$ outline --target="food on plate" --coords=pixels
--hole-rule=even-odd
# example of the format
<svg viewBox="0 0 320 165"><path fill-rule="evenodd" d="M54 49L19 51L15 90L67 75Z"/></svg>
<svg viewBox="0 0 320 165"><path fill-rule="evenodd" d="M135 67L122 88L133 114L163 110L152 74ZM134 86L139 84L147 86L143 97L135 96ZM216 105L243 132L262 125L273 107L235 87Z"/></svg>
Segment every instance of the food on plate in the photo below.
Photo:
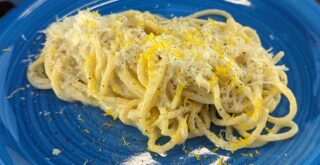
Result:
<svg viewBox="0 0 320 165"><path fill-rule="evenodd" d="M245 148L261 146L269 142L290 138L298 132L298 126L293 120L297 110L296 98L287 86L286 66L282 65L276 65L284 55L284 51L273 55L270 50L263 49L258 35L252 28L242 25L234 20L231 15L224 11L218 10L204 10L185 17L168 19L148 12L130 10L119 13L102 16L98 12L80 11L77 15L68 17L52 24L45 30L46 40L44 47L38 59L29 66L27 76L30 83L35 87L41 89L52 89L60 99L71 102L78 101L90 105L99 107L115 119L119 118L123 123L137 127L141 132L149 138L148 149L158 153L164 153L178 144L184 143L187 139L200 136L205 136L217 146L227 150L234 151ZM282 117L275 117L270 114L275 110L281 99L281 95L285 96L290 104L288 114ZM205 19L199 17L218 15L226 18L225 22L217 21L211 18ZM158 144L157 140L165 136L171 137L169 141L164 144ZM279 130L283 128L289 128L284 132Z"/></svg>

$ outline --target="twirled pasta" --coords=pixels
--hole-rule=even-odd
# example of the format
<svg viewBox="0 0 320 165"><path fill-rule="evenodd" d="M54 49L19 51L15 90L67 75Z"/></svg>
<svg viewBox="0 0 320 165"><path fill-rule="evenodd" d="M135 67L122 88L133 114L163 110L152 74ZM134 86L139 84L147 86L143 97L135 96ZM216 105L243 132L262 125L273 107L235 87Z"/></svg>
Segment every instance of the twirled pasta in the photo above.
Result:
<svg viewBox="0 0 320 165"><path fill-rule="evenodd" d="M47 38L40 57L30 65L27 76L30 83L34 86L41 89L52 89L60 99L67 101L80 101L88 105L98 106L115 119L119 117L122 122L139 128L143 134L149 137L148 149L158 153L164 153L178 144L184 143L189 137L206 136L216 145L224 149L233 151L243 148L260 146L270 142L289 138L297 134L298 128L293 121L297 108L295 97L286 85L287 79L285 72L286 67L274 65L283 57L284 53L280 52L274 56L262 47L258 35L253 29L241 25L234 20L230 14L220 10L210 10L202 11L186 17L168 19L149 13L130 10L120 13L103 16L96 12L80 11L76 16L68 17L61 21L52 24L45 32ZM276 109L282 94L287 98L290 104L289 113L283 117L274 117L269 114ZM206 15L220 15L226 17L226 22L219 22L212 19L205 20L198 18ZM219 135L209 128L213 125L224 127L225 136ZM156 143L159 138L167 135L171 139L166 143L161 145ZM285 127L290 129L284 133L279 131ZM266 123L271 123L273 128L267 129ZM236 131L240 136L234 134Z"/></svg>

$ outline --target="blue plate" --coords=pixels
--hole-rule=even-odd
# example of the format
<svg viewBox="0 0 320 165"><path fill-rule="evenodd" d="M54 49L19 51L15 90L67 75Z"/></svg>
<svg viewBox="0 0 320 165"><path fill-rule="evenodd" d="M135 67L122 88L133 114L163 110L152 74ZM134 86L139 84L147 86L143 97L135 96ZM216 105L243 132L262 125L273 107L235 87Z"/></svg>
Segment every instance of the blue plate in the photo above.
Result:
<svg viewBox="0 0 320 165"><path fill-rule="evenodd" d="M270 0L266 1L250 0L151 0L111 0L107 1L97 0L39 0L35 1L27 1L7 15L0 23L0 164L115 164L126 163L141 164L152 163L171 164L200 163L204 164L215 163L219 157L224 157L230 164L274 164L278 163L289 164L320 164L320 158L320 96L320 9L317 3L311 0ZM99 10L102 15L129 9L146 10L168 17L188 15L197 11L212 8L222 9L229 12L241 23L256 29L261 38L265 48L273 47L274 53L284 49L286 55L281 62L291 68L288 72L289 84L297 99L298 105L298 112L294 120L298 123L300 130L296 136L287 140L272 143L257 149L243 149L233 153L222 150L213 153L208 150L215 148L213 144L204 137L192 139L168 152L166 157L162 157L156 154L147 152L146 147L147 138L142 135L137 129L123 124L118 120L103 116L101 110L78 103L69 103L59 100L51 90L38 90L29 86L26 77L26 70L29 62L33 60L42 48L45 36L39 32L57 19L74 14L79 10L88 8ZM289 104L283 98L274 115L280 116L286 113Z"/></svg>

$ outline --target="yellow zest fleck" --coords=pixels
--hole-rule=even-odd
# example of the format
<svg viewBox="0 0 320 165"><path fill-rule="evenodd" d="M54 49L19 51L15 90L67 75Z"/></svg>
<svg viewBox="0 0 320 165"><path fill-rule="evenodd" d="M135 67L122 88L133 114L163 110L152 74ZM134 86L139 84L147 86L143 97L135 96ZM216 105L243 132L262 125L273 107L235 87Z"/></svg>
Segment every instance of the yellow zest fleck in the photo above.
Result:
<svg viewBox="0 0 320 165"><path fill-rule="evenodd" d="M185 32L181 35L183 35L183 41L189 43L193 45L199 46L204 44L204 42L199 36L200 32L196 31L191 31L193 32L188 31L186 32Z"/></svg>
<svg viewBox="0 0 320 165"><path fill-rule="evenodd" d="M261 155L261 153L257 150L255 150L256 155Z"/></svg>
<svg viewBox="0 0 320 165"><path fill-rule="evenodd" d="M176 51L173 53L173 57L174 56L178 58L184 58L184 54L180 53L182 52Z"/></svg>
<svg viewBox="0 0 320 165"><path fill-rule="evenodd" d="M97 23L93 20L91 19L87 19L83 22L90 28L96 28L97 27Z"/></svg>
<svg viewBox="0 0 320 165"><path fill-rule="evenodd" d="M154 67L155 69L155 64L153 60L151 59L154 59L155 51L159 48L159 44L154 40L154 36L153 33L152 33L147 36L148 40L149 40L153 43L153 47L150 48L145 51L141 54L140 53L141 60L146 67L145 68L144 72L149 74L148 75L148 76L150 80L152 76L153 78Z"/></svg>
<svg viewBox="0 0 320 165"><path fill-rule="evenodd" d="M114 114L112 109L107 109L103 115L104 116L112 116L115 121L118 117L118 116Z"/></svg>
<svg viewBox="0 0 320 165"><path fill-rule="evenodd" d="M245 143L248 143L249 138L239 138L239 140L235 142L231 150L232 152L237 150L238 149L242 146L248 145Z"/></svg>
<svg viewBox="0 0 320 165"><path fill-rule="evenodd" d="M215 69L215 70L217 74L222 76L228 74L229 70L227 67L220 66L216 66Z"/></svg>
<svg viewBox="0 0 320 165"><path fill-rule="evenodd" d="M181 137L180 137L179 133L177 133L173 135L173 140L177 142L181 141Z"/></svg>
<svg viewBox="0 0 320 165"><path fill-rule="evenodd" d="M209 80L210 86L210 87L214 87L218 81L218 77L214 76L211 76L213 77Z"/></svg>
<svg viewBox="0 0 320 165"><path fill-rule="evenodd" d="M250 38L245 34L240 34L240 37L246 42L244 43L248 43L250 40Z"/></svg>
<svg viewBox="0 0 320 165"><path fill-rule="evenodd" d="M153 41L154 41L154 34L153 33L149 33L151 34L147 35L148 40Z"/></svg>
<svg viewBox="0 0 320 165"><path fill-rule="evenodd" d="M141 56L145 57L147 61L149 61L153 58L151 57L154 57L154 53L158 48L158 46L157 45L153 46L152 48L150 48L141 54Z"/></svg>
<svg viewBox="0 0 320 165"><path fill-rule="evenodd" d="M196 61L199 62L204 58L199 54L197 54L196 57Z"/></svg>
<svg viewBox="0 0 320 165"><path fill-rule="evenodd" d="M217 53L218 57L223 57L224 53L224 51L222 47L217 44L214 44L213 46L213 50Z"/></svg>
<svg viewBox="0 0 320 165"><path fill-rule="evenodd" d="M159 40L160 41L157 41L158 46L162 47L163 49L167 49L168 47L168 43L164 38L160 36L159 38L158 36ZM181 54L183 55L182 52Z"/></svg>

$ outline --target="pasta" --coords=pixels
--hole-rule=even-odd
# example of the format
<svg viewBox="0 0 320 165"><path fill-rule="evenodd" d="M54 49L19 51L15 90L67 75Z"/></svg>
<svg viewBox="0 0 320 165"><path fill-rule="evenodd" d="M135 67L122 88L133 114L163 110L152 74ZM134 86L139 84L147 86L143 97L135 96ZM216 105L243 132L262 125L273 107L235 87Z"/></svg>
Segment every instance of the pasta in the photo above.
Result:
<svg viewBox="0 0 320 165"><path fill-rule="evenodd" d="M27 74L27 78L32 85L40 89L52 89L60 99L71 102L76 101L99 107L115 119L119 118L123 123L137 127L143 134L149 137L148 150L159 153L165 153L176 145L184 143L187 139L200 136L205 136L217 146L227 150L234 151L243 148L258 147L270 142L290 138L298 132L298 125L292 121L297 111L296 101L293 94L287 86L286 66L276 64L284 56L284 52L280 52L275 55L262 47L259 37L255 31L249 27L243 26L235 21L229 13L219 10L205 10L189 16L169 19L146 12L130 10L124 12L103 16L96 12L86 11L81 11L76 15L54 23L45 30L46 42L39 58L30 65ZM289 112L284 117L275 117L271 115L280 101L281 95L285 96L290 103ZM200 20L200 16L218 15L226 18L226 22L220 22L210 18ZM159 144L158 139L165 136L171 137L169 141L164 144ZM218 125L220 132L212 128Z"/></svg>

